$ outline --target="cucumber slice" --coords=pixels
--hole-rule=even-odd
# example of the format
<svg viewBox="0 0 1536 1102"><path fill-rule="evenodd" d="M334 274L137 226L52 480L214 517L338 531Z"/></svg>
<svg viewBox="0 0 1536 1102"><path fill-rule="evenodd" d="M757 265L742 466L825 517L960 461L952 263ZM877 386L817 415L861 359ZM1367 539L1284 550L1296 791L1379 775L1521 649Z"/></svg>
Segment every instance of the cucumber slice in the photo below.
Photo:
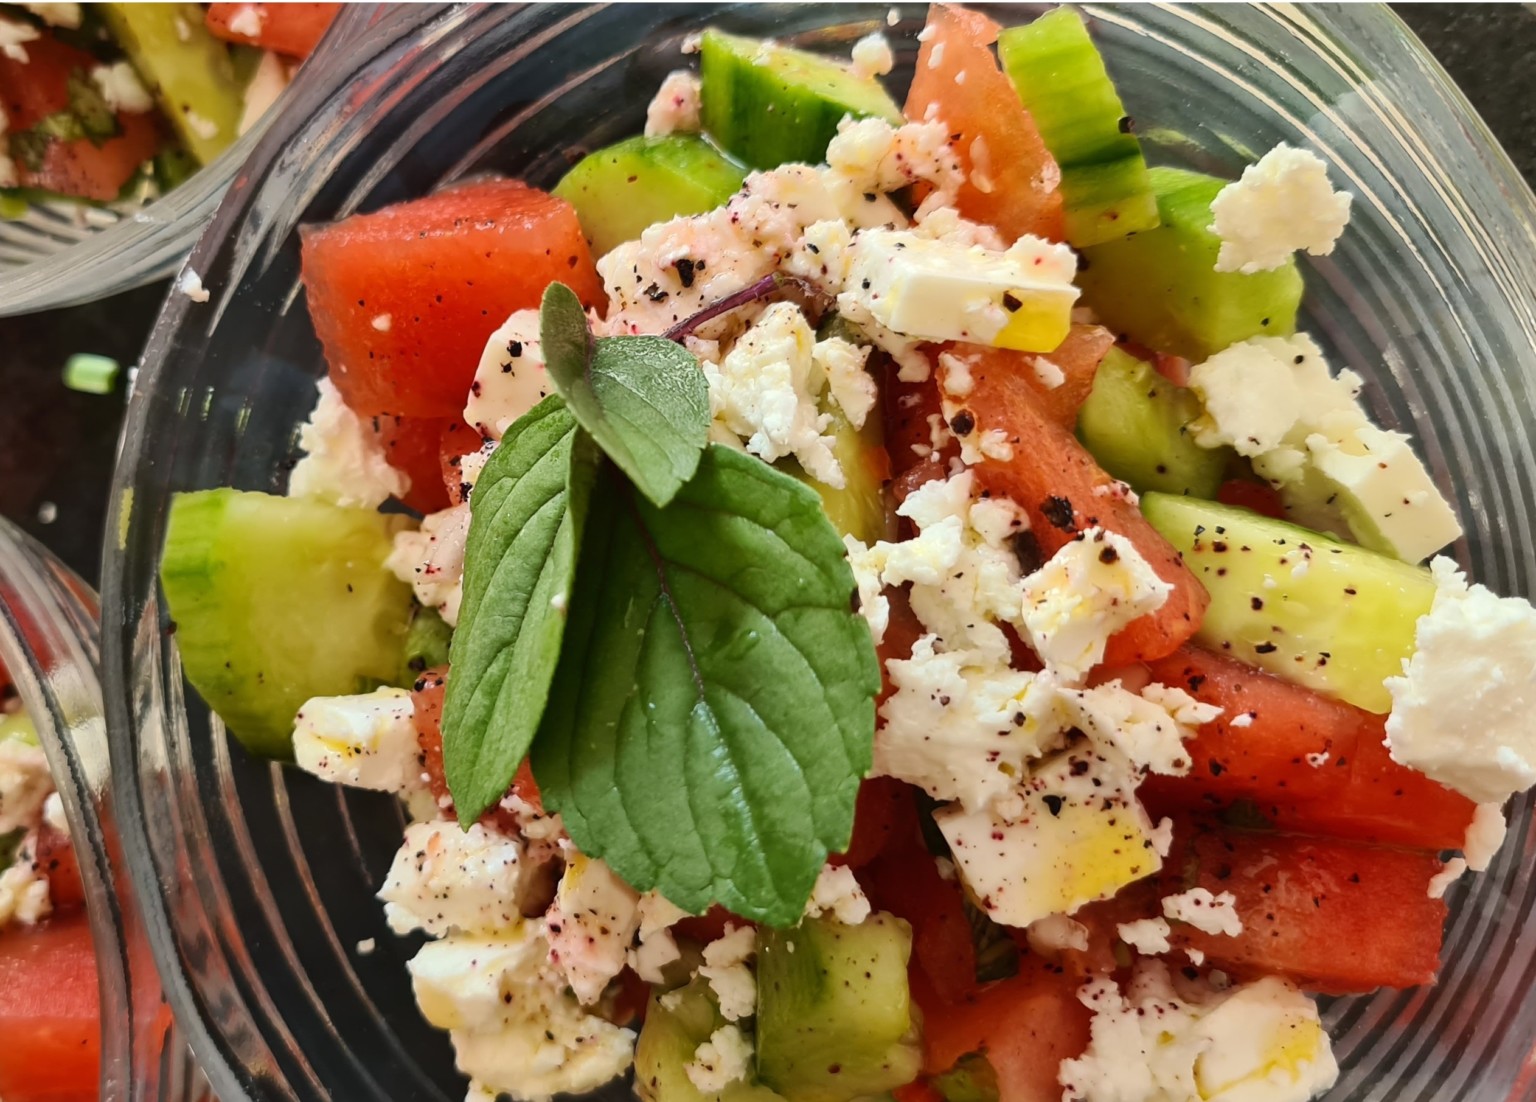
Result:
<svg viewBox="0 0 1536 1102"><path fill-rule="evenodd" d="M888 461L884 452L882 420L878 408L871 411L862 428L856 429L838 412L832 412L833 422L830 431L834 439L832 450L844 473L845 486L834 488L810 476L793 460L784 460L783 469L815 490L821 499L824 512L840 535L850 535L867 544L893 536L885 490Z"/></svg>
<svg viewBox="0 0 1536 1102"><path fill-rule="evenodd" d="M722 1092L707 1094L696 1088L686 1073L686 1065L694 1059L697 1048L726 1022L714 1002L707 980L697 976L685 987L664 995L654 995L651 999L635 1049L635 1088L643 1102L782 1102L781 1095L759 1084L739 1081L731 1083Z"/></svg>
<svg viewBox="0 0 1536 1102"><path fill-rule="evenodd" d="M1199 361L1236 342L1258 335L1292 334L1304 285L1293 258L1276 270L1252 274L1220 273L1213 270L1221 242L1211 230L1210 204L1227 182L1213 177L1171 168L1153 168L1147 173L1158 204L1160 226L1131 236L1084 249L1078 280L1085 305L1091 306L1105 325L1156 351L1180 355Z"/></svg>
<svg viewBox="0 0 1536 1102"><path fill-rule="evenodd" d="M1403 662L1413 652L1417 619L1429 611L1436 589L1428 571L1387 556L1239 508L1206 501L1153 493L1140 498L1145 517L1183 556L1185 562L1206 587L1212 599L1197 637L1206 644L1286 679L1378 714L1390 711L1392 701L1383 681L1402 674Z"/></svg>
<svg viewBox="0 0 1536 1102"><path fill-rule="evenodd" d="M950 1070L932 1078L931 1084L947 1102L998 1102L1000 1094L996 1072L985 1054L981 1052L973 1052L962 1056Z"/></svg>
<svg viewBox="0 0 1536 1102"><path fill-rule="evenodd" d="M758 946L757 1056L760 1079L792 1102L842 1102L890 1090L913 1081L921 1066L921 1046L908 988L907 969L912 935L907 923L888 914L877 914L857 925L846 925L827 918L807 919L794 929L761 931Z"/></svg>
<svg viewBox="0 0 1536 1102"><path fill-rule="evenodd" d="M1060 168L1066 240L1077 247L1099 244L1159 225L1159 214L1139 141L1131 132L1129 117L1079 13L1066 6L1045 13L1031 23L1002 31L997 48L1004 68Z"/></svg>
<svg viewBox="0 0 1536 1102"><path fill-rule="evenodd" d="M450 645L453 630L435 609L419 606L414 607L405 639L403 667L396 683L409 686L425 670L448 665Z"/></svg>
<svg viewBox="0 0 1536 1102"><path fill-rule="evenodd" d="M294 715L310 697L361 693L398 680L412 603L411 590L384 567L394 533L409 524L404 518L310 500L218 489L175 495L170 510L160 577L177 635L184 673L192 684L248 750L263 757L290 759Z"/></svg>
<svg viewBox="0 0 1536 1102"><path fill-rule="evenodd" d="M240 89L228 48L206 30L204 7L195 3L113 3L100 4L102 17L167 116L184 147L202 164L207 164L237 139L242 107Z"/></svg>
<svg viewBox="0 0 1536 1102"><path fill-rule="evenodd" d="M563 177L552 193L572 204L596 256L602 256L618 245L639 238L645 227L677 217L703 213L721 206L741 187L745 173L704 140L692 135L671 135L663 137L632 137L586 156Z"/></svg>
<svg viewBox="0 0 1536 1102"><path fill-rule="evenodd" d="M1111 348L1099 365L1092 388L1078 415L1077 436L1107 473L1131 485L1138 493L1156 491L1214 499L1230 455L1230 448L1208 449L1196 444L1186 427L1202 413L1200 401L1191 390L1172 384L1147 363L1118 348Z"/></svg>
<svg viewBox="0 0 1536 1102"><path fill-rule="evenodd" d="M706 30L701 39L701 116L704 130L727 152L752 168L767 169L789 162L820 163L842 117L879 117L896 126L902 122L901 111L877 80L861 77L829 58L772 43Z"/></svg>

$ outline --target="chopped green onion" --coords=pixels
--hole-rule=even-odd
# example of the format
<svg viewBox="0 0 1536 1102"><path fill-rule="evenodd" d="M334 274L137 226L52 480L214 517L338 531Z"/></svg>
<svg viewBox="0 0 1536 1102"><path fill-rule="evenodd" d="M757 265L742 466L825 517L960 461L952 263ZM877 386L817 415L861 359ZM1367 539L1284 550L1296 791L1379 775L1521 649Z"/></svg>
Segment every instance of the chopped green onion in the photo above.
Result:
<svg viewBox="0 0 1536 1102"><path fill-rule="evenodd" d="M65 365L63 379L65 387L79 392L104 395L112 392L121 366L112 358L95 354L81 353L70 356Z"/></svg>

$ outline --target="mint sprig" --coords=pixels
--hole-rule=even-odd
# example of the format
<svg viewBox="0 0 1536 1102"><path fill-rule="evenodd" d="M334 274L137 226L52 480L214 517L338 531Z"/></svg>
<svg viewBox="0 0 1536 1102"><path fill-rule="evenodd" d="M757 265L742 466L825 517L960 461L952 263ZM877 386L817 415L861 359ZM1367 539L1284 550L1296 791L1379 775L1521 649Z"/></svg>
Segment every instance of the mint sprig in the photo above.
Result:
<svg viewBox="0 0 1536 1102"><path fill-rule="evenodd" d="M541 304L541 344L549 376L578 421L643 494L656 505L665 505L694 474L707 441L710 416L707 383L694 356L675 342L656 336L619 336L594 339L578 297L562 283L548 286Z"/></svg>
<svg viewBox="0 0 1536 1102"><path fill-rule="evenodd" d="M537 730L559 657L590 488L601 457L560 398L552 395L515 423L485 465L472 496L459 622L450 646L450 665L442 719L445 776L461 822L467 825L503 797Z"/></svg>
<svg viewBox="0 0 1536 1102"><path fill-rule="evenodd" d="M700 911L717 902L746 917L774 926L797 922L823 861L848 843L859 780L870 766L879 668L869 631L850 606L855 585L840 542L811 488L757 460L717 445L705 450L697 473L667 506L658 509L609 470L594 486L571 613L549 705L533 749L533 770L547 808L558 810L579 849L604 859L637 890L655 889L685 909Z"/></svg>

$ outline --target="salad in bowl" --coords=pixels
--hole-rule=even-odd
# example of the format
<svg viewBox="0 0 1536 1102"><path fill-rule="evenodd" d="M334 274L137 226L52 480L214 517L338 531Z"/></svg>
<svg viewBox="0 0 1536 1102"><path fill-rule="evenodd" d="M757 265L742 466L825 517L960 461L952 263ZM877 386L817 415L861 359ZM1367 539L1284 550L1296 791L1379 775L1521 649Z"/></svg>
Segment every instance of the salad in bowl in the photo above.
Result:
<svg viewBox="0 0 1536 1102"><path fill-rule="evenodd" d="M1147 163L1135 126L1080 15L1066 7L1007 31L973 10L933 7L905 97L890 95L891 45L874 31L843 61L713 29L689 40L647 110L645 132L586 155L550 191L489 175L302 232L303 291L328 365L284 495L214 488L172 501L160 576L185 676L246 748L339 784L399 795L410 819L379 893L392 931L426 938L408 966L422 1017L449 1034L472 1099L538 1099L595 1089L629 1072L643 1097L678 1100L1308 1099L1340 1073L1314 998L1433 983L1452 882L1490 863L1504 836L1503 802L1536 782L1523 714L1536 654L1536 611L1469 581L1442 552L1462 536L1457 513L1409 438L1379 426L1363 381L1296 326L1305 288L1295 254L1328 255L1348 232L1352 199L1313 152L1278 144L1232 180Z"/></svg>

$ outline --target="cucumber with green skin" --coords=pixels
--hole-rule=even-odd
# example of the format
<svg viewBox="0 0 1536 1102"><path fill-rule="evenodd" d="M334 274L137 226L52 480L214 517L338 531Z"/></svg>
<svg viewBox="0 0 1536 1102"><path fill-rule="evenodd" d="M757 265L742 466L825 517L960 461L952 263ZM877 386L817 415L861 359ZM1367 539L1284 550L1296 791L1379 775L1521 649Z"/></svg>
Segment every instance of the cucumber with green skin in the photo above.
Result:
<svg viewBox="0 0 1536 1102"><path fill-rule="evenodd" d="M410 525L405 518L311 500L224 489L175 494L170 509L160 575L186 677L247 749L263 757L291 759L293 717L310 697L351 694L398 682L413 599L411 590L385 567L395 532Z"/></svg>
<svg viewBox="0 0 1536 1102"><path fill-rule="evenodd" d="M913 1081L920 1069L922 1056L917 1018L909 995L907 967L911 949L911 930L905 922L887 914L876 914L856 925L846 925L827 917L809 918L790 930L760 930L757 961L757 1063L760 1080L792 1102L845 1102L894 1089Z"/></svg>
<svg viewBox="0 0 1536 1102"><path fill-rule="evenodd" d="M1099 365L1092 388L1078 414L1077 435L1102 468L1140 493L1156 491L1214 499L1221 483L1231 449L1207 449L1196 444L1187 428L1202 412L1200 401L1191 390L1174 385L1147 363L1118 348L1111 348Z"/></svg>
<svg viewBox="0 0 1536 1102"><path fill-rule="evenodd" d="M1131 130L1130 119L1080 15L1068 6L1046 12L1029 24L1005 29L997 41L1001 63L1060 168L1066 241L1077 247L1099 244L1158 226L1159 214L1140 143Z"/></svg>
<svg viewBox="0 0 1536 1102"><path fill-rule="evenodd" d="M1378 714L1390 711L1392 700L1383 682L1400 674L1415 645L1417 618L1429 612L1436 588L1428 571L1390 557L1233 506L1151 492L1141 497L1141 508L1148 521L1181 553L1185 563L1207 589L1211 599L1197 638L1207 646L1293 682Z"/></svg>
<svg viewBox="0 0 1536 1102"><path fill-rule="evenodd" d="M902 124L901 110L876 79L860 76L829 58L771 42L743 38L711 29L703 33L700 46L701 80L701 117L705 132L728 153L754 169L769 169L788 162L819 164L844 115L881 118L895 126Z"/></svg>
<svg viewBox="0 0 1536 1102"><path fill-rule="evenodd" d="M569 170L552 192L571 203L591 244L593 255L601 257L618 245L637 239L648 226L680 216L704 213L723 205L741 186L746 174L706 141L694 135L677 134L659 137L636 136L589 154Z"/></svg>
<svg viewBox="0 0 1536 1102"><path fill-rule="evenodd" d="M1223 348L1254 336L1292 334L1304 286L1294 258L1275 270L1251 274L1214 271L1221 241L1211 229L1211 204L1227 181L1193 172L1161 167L1149 169L1148 177L1157 200L1160 226L1121 239L1085 248L1078 278L1083 304L1092 308L1102 324L1152 350L1202 361Z"/></svg>
<svg viewBox="0 0 1536 1102"><path fill-rule="evenodd" d="M203 6L193 3L112 3L100 4L100 14L147 87L153 93L184 147L202 164L207 164L237 139L243 105L240 87L228 47L206 29Z"/></svg>
<svg viewBox="0 0 1536 1102"><path fill-rule="evenodd" d="M696 976L689 984L669 993L652 995L635 1049L635 1090L644 1102L783 1102L782 1096L755 1082L736 1080L717 1093L701 1092L687 1075L686 1066L695 1059L696 1049L726 1023L717 1006L707 980Z"/></svg>

